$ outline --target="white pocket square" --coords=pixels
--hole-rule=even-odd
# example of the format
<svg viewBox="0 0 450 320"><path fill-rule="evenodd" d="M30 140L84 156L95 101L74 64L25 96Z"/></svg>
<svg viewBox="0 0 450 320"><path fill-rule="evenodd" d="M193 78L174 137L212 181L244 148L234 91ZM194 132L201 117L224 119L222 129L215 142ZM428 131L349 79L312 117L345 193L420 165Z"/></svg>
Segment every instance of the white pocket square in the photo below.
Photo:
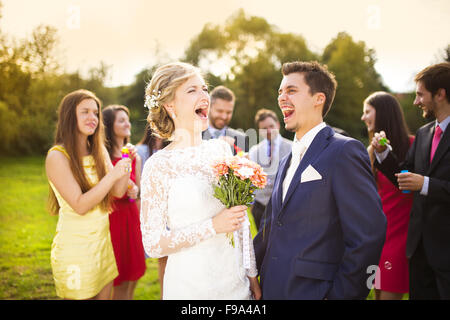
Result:
<svg viewBox="0 0 450 320"><path fill-rule="evenodd" d="M322 178L322 176L310 165L302 172L301 177L301 183L311 181L317 180L321 180Z"/></svg>

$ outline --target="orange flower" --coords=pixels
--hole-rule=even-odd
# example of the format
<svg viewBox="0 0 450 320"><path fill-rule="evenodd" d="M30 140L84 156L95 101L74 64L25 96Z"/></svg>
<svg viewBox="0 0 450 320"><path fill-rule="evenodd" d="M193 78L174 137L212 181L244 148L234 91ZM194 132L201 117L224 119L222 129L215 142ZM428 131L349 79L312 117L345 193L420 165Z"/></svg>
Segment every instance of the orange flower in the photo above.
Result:
<svg viewBox="0 0 450 320"><path fill-rule="evenodd" d="M219 162L215 164L214 163L213 168L215 174L219 179L219 177L227 174L229 170L227 164L224 162Z"/></svg>

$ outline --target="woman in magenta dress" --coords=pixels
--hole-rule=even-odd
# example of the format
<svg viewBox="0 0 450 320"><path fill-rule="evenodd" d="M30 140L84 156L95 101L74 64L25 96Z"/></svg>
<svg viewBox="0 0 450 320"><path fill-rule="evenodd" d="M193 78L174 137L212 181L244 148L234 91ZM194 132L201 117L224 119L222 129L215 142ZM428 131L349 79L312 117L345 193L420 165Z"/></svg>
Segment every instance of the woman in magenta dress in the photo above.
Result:
<svg viewBox="0 0 450 320"><path fill-rule="evenodd" d="M375 159L374 151L370 145L368 151L382 204L387 220L386 240L383 248L375 281L375 299L380 300L401 300L404 294L409 292L409 280L408 261L406 257L406 245L409 217L413 198L412 193L403 193L398 189L380 172L374 168L373 163ZM383 92L374 92L364 102L362 120L367 125L370 142L374 132L384 131L388 137L392 137L389 143L400 162L404 160L407 152L414 139L410 134L400 105L397 99L389 93Z"/></svg>
<svg viewBox="0 0 450 320"><path fill-rule="evenodd" d="M128 192L121 198L114 198L113 211L109 217L110 221L110 233L119 274L114 281L113 299L122 300L132 300L134 292L138 279L144 275L146 268L140 225L139 202L138 195L139 191L141 168L141 158L137 155L132 161L132 170L130 177L128 188ZM121 150L127 143L131 133L131 126L129 120L129 111L127 107L120 105L113 105L106 107L103 111L103 116L105 127L107 148L113 165L122 159L122 155Z"/></svg>

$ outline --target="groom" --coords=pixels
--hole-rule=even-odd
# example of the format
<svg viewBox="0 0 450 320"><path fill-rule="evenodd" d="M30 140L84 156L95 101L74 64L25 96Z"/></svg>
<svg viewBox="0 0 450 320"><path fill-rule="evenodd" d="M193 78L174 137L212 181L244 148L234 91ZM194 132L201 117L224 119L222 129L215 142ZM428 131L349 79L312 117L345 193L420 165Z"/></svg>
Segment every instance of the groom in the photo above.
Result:
<svg viewBox="0 0 450 320"><path fill-rule="evenodd" d="M254 241L257 263L262 285L263 299L366 299L372 284L367 279L372 276L373 270L378 264L385 238L386 222L365 147L359 141L337 134L322 121L330 108L335 95L336 81L326 67L314 62L293 62L284 64L282 68L283 77L279 90L278 102L283 114L286 129L296 133L290 154L281 160L272 195L265 212L265 219L261 222L259 231Z"/></svg>

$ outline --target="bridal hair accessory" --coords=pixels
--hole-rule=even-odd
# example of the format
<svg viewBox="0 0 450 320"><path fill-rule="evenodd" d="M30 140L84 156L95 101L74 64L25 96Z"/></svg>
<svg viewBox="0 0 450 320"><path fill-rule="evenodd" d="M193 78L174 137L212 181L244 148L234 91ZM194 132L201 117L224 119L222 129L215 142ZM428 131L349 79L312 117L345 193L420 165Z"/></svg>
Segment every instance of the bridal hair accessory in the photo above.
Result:
<svg viewBox="0 0 450 320"><path fill-rule="evenodd" d="M161 96L161 91L159 91L153 90L152 94L150 95L146 95L145 98L145 102L144 107L148 108L150 111L150 108L155 108L159 107L159 103L158 100Z"/></svg>

